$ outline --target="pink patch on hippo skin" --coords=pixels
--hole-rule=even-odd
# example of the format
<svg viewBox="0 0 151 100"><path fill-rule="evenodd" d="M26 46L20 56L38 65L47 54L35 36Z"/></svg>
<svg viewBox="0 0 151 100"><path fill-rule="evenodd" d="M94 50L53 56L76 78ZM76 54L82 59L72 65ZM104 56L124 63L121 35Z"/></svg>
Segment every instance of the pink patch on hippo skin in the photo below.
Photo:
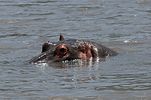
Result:
<svg viewBox="0 0 151 100"><path fill-rule="evenodd" d="M78 47L79 51L79 58L82 59L90 59L92 56L91 48L88 44L84 43L85 44L82 44Z"/></svg>

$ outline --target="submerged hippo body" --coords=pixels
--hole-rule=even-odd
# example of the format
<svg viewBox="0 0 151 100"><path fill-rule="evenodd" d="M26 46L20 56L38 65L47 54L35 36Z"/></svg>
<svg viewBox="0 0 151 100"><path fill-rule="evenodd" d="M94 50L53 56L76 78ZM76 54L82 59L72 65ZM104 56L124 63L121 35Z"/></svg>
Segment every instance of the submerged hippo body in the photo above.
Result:
<svg viewBox="0 0 151 100"><path fill-rule="evenodd" d="M49 42L45 43L42 45L42 49L41 54L33 58L28 62L32 63L45 62L51 61L58 62L68 60L73 60L78 59L87 60L91 58L95 59L98 58L105 58L107 56L113 56L118 54L114 51L100 44L90 41L83 40L71 39L65 40L63 36L61 34L58 42Z"/></svg>

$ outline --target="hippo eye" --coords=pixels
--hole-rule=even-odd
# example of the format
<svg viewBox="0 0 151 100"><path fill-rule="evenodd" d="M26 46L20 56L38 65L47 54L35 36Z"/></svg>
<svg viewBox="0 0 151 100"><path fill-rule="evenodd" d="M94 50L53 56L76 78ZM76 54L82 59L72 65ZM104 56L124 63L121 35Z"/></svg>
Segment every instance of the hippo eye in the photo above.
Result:
<svg viewBox="0 0 151 100"><path fill-rule="evenodd" d="M67 51L66 50L65 48L61 48L59 51L63 53Z"/></svg>

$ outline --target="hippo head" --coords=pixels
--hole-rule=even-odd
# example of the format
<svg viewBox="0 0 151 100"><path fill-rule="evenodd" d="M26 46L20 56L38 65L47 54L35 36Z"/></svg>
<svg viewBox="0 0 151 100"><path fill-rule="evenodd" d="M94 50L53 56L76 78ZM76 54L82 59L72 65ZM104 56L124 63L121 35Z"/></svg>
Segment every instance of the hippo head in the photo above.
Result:
<svg viewBox="0 0 151 100"><path fill-rule="evenodd" d="M45 43L42 45L42 49L41 54L33 58L28 62L33 63L37 63L42 61L47 62L51 61L58 62L64 61L67 60L73 60L77 59L88 60L91 58L95 59L94 60L99 57L100 58L105 58L107 56L114 56L118 54L118 53L100 44L90 41L81 40L73 39L69 39L65 40L63 36L61 34L58 42L49 42Z"/></svg>
<svg viewBox="0 0 151 100"><path fill-rule="evenodd" d="M62 35L61 34L58 42L49 42L45 43L42 45L42 49L41 54L37 56L30 60L31 63L36 63L40 61L45 61L45 62L49 61L53 61L58 62L67 60L84 59L90 59L88 58L93 57L92 50L91 51L91 46L85 43L81 43L77 42L78 41L73 39L67 40L66 41Z"/></svg>

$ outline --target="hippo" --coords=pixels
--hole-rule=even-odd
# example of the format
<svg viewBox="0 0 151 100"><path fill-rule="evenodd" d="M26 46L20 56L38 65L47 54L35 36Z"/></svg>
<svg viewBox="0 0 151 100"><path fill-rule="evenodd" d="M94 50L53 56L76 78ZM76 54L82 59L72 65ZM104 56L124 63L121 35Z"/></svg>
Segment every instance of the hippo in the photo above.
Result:
<svg viewBox="0 0 151 100"><path fill-rule="evenodd" d="M30 63L46 62L47 63L49 61L58 62L67 61L71 61L76 59L87 60L91 59L104 58L108 56L114 56L118 54L117 52L113 50L95 42L87 40L71 39L65 39L63 35L60 35L59 40L60 41L55 42L51 42L49 41L43 44L42 47L41 53L37 56L32 58L29 62Z"/></svg>

